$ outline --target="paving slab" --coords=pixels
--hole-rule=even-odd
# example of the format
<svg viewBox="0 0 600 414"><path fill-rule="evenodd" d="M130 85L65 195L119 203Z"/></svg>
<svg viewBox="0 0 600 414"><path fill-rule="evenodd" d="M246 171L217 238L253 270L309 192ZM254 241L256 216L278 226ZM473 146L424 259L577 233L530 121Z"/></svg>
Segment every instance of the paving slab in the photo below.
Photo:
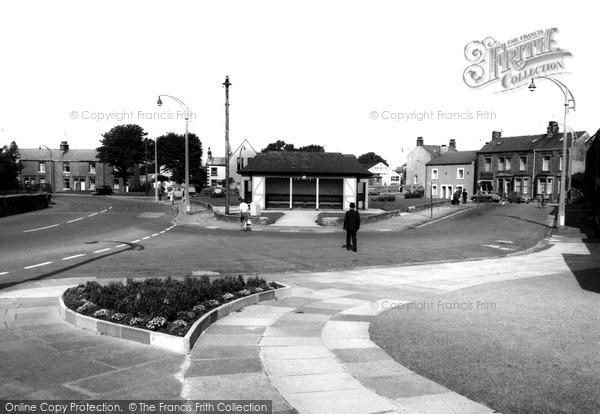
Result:
<svg viewBox="0 0 600 414"><path fill-rule="evenodd" d="M315 374L271 377L270 381L279 392L284 395L293 394L315 392L331 391L336 390L361 389L363 385L351 375L345 372L338 373Z"/></svg>
<svg viewBox="0 0 600 414"><path fill-rule="evenodd" d="M271 347L266 347L262 348L260 354L263 359L279 359L283 360L306 359L315 358L319 359L326 358L330 358L331 354L329 350L326 346L280 346L282 347L273 346Z"/></svg>
<svg viewBox="0 0 600 414"><path fill-rule="evenodd" d="M210 376L219 375L237 374L253 372L262 372L262 368L261 359L258 357L240 358L227 358L213 359L193 360L185 374L188 377Z"/></svg>
<svg viewBox="0 0 600 414"><path fill-rule="evenodd" d="M472 401L460 395L453 392L434 394L408 398L399 398L395 400L396 404L412 413L425 414L475 414L494 413L497 412L481 404Z"/></svg>
<svg viewBox="0 0 600 414"><path fill-rule="evenodd" d="M361 413L396 412L399 408L397 405L373 392L364 388L341 390L315 392L311 392L296 394L288 394L285 396L288 402L301 413L314 414L348 413Z"/></svg>
<svg viewBox="0 0 600 414"><path fill-rule="evenodd" d="M263 358L263 362L267 373L270 377L296 375L318 374L331 373L337 373L344 372L344 368L331 356L330 357L317 359L313 358L305 359L283 360L277 359L267 359Z"/></svg>
<svg viewBox="0 0 600 414"><path fill-rule="evenodd" d="M397 375L377 377L357 377L357 380L364 386L391 400L395 400L399 398L407 398L419 396L428 396L433 394L437 394L450 392L447 388L435 382L416 374L408 374L404 375Z"/></svg>

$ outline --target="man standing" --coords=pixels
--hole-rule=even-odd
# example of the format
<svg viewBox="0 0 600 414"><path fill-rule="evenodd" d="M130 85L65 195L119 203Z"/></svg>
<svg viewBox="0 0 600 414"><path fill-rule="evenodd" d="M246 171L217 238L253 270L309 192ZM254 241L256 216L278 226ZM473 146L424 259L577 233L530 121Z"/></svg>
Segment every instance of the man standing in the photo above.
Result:
<svg viewBox="0 0 600 414"><path fill-rule="evenodd" d="M352 250L357 253L357 241L356 234L359 229L360 225L360 217L358 212L355 208L355 203L351 202L349 206L351 209L346 212L344 220L343 229L347 231L346 240L346 246L347 250Z"/></svg>
<svg viewBox="0 0 600 414"><path fill-rule="evenodd" d="M247 228L247 223L249 215L249 206L242 197L240 200L241 200L239 207L239 211L241 224L241 230L246 232Z"/></svg>
<svg viewBox="0 0 600 414"><path fill-rule="evenodd" d="M463 204L467 204L467 198L468 194L465 188L464 190L463 188L462 195Z"/></svg>

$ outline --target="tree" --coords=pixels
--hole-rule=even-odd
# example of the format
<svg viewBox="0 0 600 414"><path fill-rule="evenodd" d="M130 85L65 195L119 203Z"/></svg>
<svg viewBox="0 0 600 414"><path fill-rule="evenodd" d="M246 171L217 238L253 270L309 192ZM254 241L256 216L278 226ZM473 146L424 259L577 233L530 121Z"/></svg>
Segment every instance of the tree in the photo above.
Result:
<svg viewBox="0 0 600 414"><path fill-rule="evenodd" d="M277 140L277 141L269 144L260 152L263 153L274 151L292 151L315 152L325 152L324 146L313 144L301 147L297 149L295 148L294 144L287 144L282 140Z"/></svg>
<svg viewBox="0 0 600 414"><path fill-rule="evenodd" d="M182 184L185 180L185 135L170 132L165 135L158 137L158 164L164 167L171 172L171 179L176 182ZM203 172L201 167L202 149L202 145L198 136L193 133L189 133L188 137L189 151L189 160L190 182L201 184L203 181Z"/></svg>
<svg viewBox="0 0 600 414"><path fill-rule="evenodd" d="M380 156L376 154L373 152L368 152L358 157L358 161L362 164L369 165L374 165L381 162L385 164L385 165L389 167L388 162Z"/></svg>
<svg viewBox="0 0 600 414"><path fill-rule="evenodd" d="M325 148L323 146L314 144L310 144L312 145L304 146L299 148L298 151L309 152L321 152L321 153L325 152Z"/></svg>
<svg viewBox="0 0 600 414"><path fill-rule="evenodd" d="M122 179L126 187L128 180L133 174L135 165L144 160L144 150L143 139L147 134L140 126L133 124L115 126L108 132L102 135L103 139L101 140L102 146L97 149L98 153L97 157L101 163L111 164L114 167L113 176Z"/></svg>
<svg viewBox="0 0 600 414"><path fill-rule="evenodd" d="M4 145L0 152L0 191L7 191L20 188L19 187L18 177L23 167L19 159L19 152L17 144L13 141L9 146Z"/></svg>

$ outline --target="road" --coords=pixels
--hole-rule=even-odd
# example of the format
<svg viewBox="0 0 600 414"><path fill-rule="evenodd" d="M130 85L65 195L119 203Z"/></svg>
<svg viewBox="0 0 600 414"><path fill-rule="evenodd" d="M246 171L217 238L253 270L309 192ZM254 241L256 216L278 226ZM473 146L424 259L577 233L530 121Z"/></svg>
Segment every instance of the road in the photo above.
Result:
<svg viewBox="0 0 600 414"><path fill-rule="evenodd" d="M395 232L374 232L366 224L358 234L359 253L354 253L341 248L345 241L345 233L341 231L332 233L274 232L243 232L173 226L174 211L170 205L153 203L150 199L135 199L124 197L95 197L83 195L54 195L56 205L46 210L0 219L2 234L0 238L0 287L28 280L86 276L103 278L122 277L186 276L196 272L217 272L223 274L272 274L280 272L320 271L355 268L363 266L385 266L436 261L473 259L510 254L533 247L541 240L548 229L545 222L550 209L539 209L533 205L508 205L469 211L417 228Z"/></svg>

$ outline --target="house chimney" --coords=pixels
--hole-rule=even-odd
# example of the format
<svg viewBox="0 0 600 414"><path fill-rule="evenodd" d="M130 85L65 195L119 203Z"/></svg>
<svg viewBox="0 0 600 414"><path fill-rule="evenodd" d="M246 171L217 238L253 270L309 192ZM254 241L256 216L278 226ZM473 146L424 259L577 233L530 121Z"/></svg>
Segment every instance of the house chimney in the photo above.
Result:
<svg viewBox="0 0 600 414"><path fill-rule="evenodd" d="M449 144L449 148L455 150L456 150L456 140L454 139L450 139Z"/></svg>
<svg viewBox="0 0 600 414"><path fill-rule="evenodd" d="M448 148L445 144L440 146L440 154L444 154L448 152Z"/></svg>
<svg viewBox="0 0 600 414"><path fill-rule="evenodd" d="M500 131L493 131L492 134L492 141L502 138L501 137L502 132Z"/></svg>
<svg viewBox="0 0 600 414"><path fill-rule="evenodd" d="M547 129L547 138L550 138L559 132L559 127L558 122L554 121L550 121L548 126Z"/></svg>
<svg viewBox="0 0 600 414"><path fill-rule="evenodd" d="M417 147L425 145L424 144L424 142L423 137L418 137L416 143Z"/></svg>
<svg viewBox="0 0 600 414"><path fill-rule="evenodd" d="M62 141L60 145L60 151L67 152L69 150L69 146L67 141Z"/></svg>

